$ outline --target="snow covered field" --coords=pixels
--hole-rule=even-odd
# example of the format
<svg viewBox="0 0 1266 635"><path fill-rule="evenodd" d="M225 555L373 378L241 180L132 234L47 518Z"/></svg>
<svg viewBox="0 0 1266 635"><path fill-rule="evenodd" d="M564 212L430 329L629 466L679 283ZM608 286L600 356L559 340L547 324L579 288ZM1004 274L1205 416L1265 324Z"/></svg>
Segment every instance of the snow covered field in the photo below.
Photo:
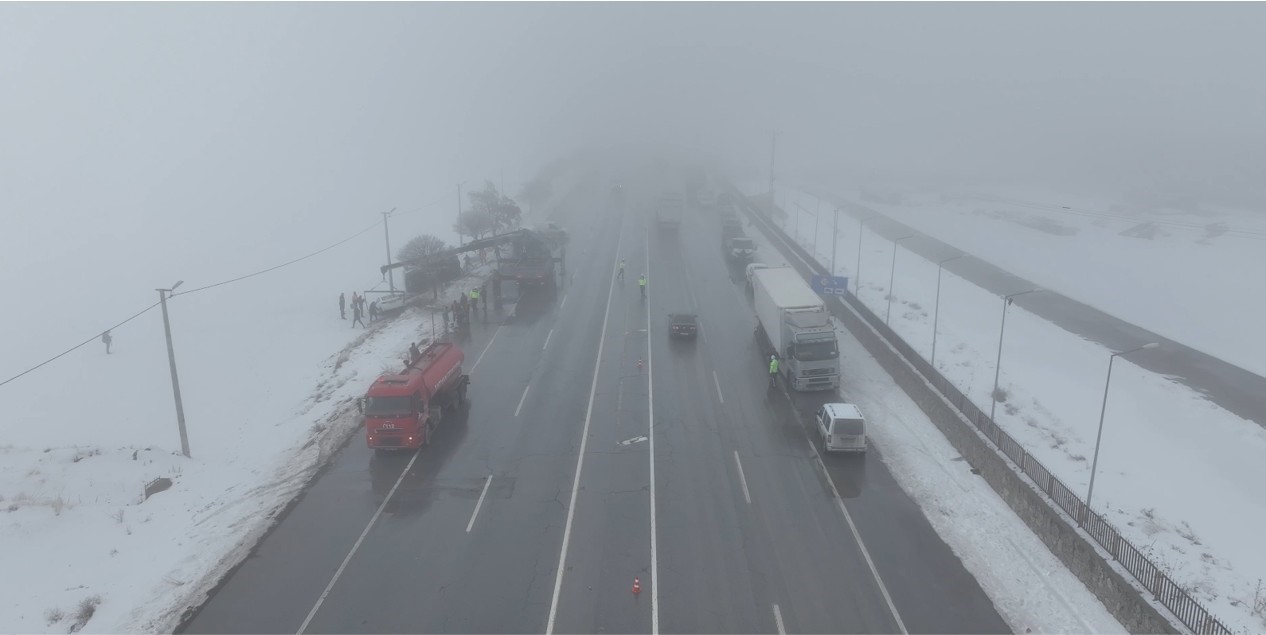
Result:
<svg viewBox="0 0 1266 635"><path fill-rule="evenodd" d="M92 342L0 388L0 557L9 572L0 582L0 632L150 632L173 628L181 610L251 547L268 524L355 426L352 401L379 372L396 364L410 343L430 337L431 316L419 309L364 330L339 317L337 295L387 287L375 268L384 259L381 225L311 259L256 277L186 295L178 293L274 265L326 246L374 222L372 217L358 219L341 237L276 218L251 233L214 232L190 222L183 230L203 237L167 236L186 249L158 274L140 269L151 260L142 254L171 248L147 243L144 233L114 236L107 241L58 234L51 250L37 250L32 239L7 245L21 268L4 268L0 282L12 297L39 299L0 318L8 339L0 364L0 382L88 337ZM186 281L168 303L192 458L181 457L161 314L155 307L113 331L112 354L93 335L158 300L153 288L173 284L178 276ZM392 223L397 245L425 228L425 219L403 215ZM172 480L171 488L143 501L144 484L160 477ZM48 227L34 218L16 218L37 236ZM53 280L61 289L53 295L43 288Z"/></svg>
<svg viewBox="0 0 1266 635"><path fill-rule="evenodd" d="M1220 409L1190 389L1130 364L1127 355L1114 364L1093 503L1096 510L1234 630L1256 632L1266 628L1266 554L1258 546L1260 529L1266 526L1266 503L1257 486L1266 481L1266 429ZM997 422L1066 484L1085 498L1110 352L1012 305L1008 312L999 384L1007 399L997 407ZM946 271L942 280L936 366L984 410L989 410L1002 308L1002 299ZM894 274L891 326L924 357L930 360L937 265L901 248L893 271L893 242L869 231L862 236L861 300L882 318L888 313L889 271ZM796 213L800 213L799 243L813 250L813 216L818 203L810 194L788 192L790 216L783 223L788 234L795 234ZM856 275L857 222L840 215L836 275ZM1101 265L1109 250L1096 254L1093 239L1090 246L1070 245L1063 261L1074 264L1078 254L1088 254L1079 279L1090 288L1102 288L1104 277L1088 273L1118 269ZM1000 238L1012 224L1006 217L943 220L958 234ZM1195 250L1183 265L1208 279L1227 265L1227 258L1249 258L1246 253L1219 254L1219 249ZM1238 315L1225 323L1201 329L1230 341L1250 331ZM822 213L817 250L820 261L830 263L830 213ZM1169 286L1162 269L1136 286L1181 294L1186 291ZM1053 256L1035 247L1027 270L1039 272ZM1133 268L1126 254L1121 269L1145 278L1147 267ZM1023 247L1017 246L1012 258L1022 259ZM1165 334L1185 342L1184 332ZM754 184L745 191L760 192L764 187ZM1119 300L1126 303L1134 296L1124 293ZM977 255L990 261L992 252ZM1079 278L1069 274L1067 285Z"/></svg>

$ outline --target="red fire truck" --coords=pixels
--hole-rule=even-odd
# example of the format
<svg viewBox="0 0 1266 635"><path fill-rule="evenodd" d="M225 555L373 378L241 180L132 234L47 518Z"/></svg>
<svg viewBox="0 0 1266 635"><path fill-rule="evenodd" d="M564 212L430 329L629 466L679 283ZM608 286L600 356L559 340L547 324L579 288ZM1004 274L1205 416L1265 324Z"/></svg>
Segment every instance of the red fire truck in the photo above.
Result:
<svg viewBox="0 0 1266 635"><path fill-rule="evenodd" d="M415 449L428 444L434 431L446 416L463 406L470 377L462 372L464 353L455 343L435 342L422 351L420 356L399 373L387 373L378 377L358 404L363 415L368 446L377 450L400 449Z"/></svg>

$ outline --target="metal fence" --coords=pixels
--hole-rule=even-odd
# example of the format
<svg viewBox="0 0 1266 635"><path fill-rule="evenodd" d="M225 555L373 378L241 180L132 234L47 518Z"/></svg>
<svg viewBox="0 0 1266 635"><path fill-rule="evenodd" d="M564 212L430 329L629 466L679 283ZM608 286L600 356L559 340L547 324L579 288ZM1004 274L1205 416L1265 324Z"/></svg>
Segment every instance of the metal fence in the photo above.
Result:
<svg viewBox="0 0 1266 635"><path fill-rule="evenodd" d="M828 300L833 312L844 311L844 301L874 329L1000 451L1083 530L1191 631L1200 635L1232 635L1230 630L1124 537L1107 521L1088 507L1078 496L1001 428L982 410L850 292L843 299L833 298ZM793 250L802 261L812 264L814 271L801 273L823 272L828 269L747 201L746 210L749 216L764 226L784 245Z"/></svg>

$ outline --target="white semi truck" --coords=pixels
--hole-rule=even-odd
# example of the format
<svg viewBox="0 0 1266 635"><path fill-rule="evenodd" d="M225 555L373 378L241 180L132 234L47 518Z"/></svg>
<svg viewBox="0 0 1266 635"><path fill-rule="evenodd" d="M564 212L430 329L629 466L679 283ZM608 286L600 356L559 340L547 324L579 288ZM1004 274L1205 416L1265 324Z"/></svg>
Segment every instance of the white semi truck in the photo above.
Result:
<svg viewBox="0 0 1266 635"><path fill-rule="evenodd" d="M789 386L798 391L835 389L839 386L840 376L839 350L834 329L823 301L791 267L775 267L753 271L753 294L756 313L758 320L757 335L767 345L766 354L776 353L780 358L779 370Z"/></svg>

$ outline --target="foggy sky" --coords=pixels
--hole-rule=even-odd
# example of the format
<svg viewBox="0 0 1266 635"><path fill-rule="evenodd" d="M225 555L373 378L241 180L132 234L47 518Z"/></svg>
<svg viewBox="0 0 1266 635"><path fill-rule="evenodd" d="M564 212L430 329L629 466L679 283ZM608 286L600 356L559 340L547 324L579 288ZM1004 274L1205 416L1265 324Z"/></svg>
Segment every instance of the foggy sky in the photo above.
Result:
<svg viewBox="0 0 1266 635"><path fill-rule="evenodd" d="M1266 89L1266 8L1260 4L550 4L148 4L0 5L0 249L9 254L145 229L175 236L172 253L193 248L198 238L248 220L271 232L296 225L351 229L386 208L415 206L449 194L457 182L506 177L519 184L551 159L584 146L686 149L750 176L767 170L770 132L779 131L779 174L821 182L1015 180L1117 193L1159 190L1214 202L1262 205L1266 196ZM447 228L451 199L436 206L435 222Z"/></svg>

